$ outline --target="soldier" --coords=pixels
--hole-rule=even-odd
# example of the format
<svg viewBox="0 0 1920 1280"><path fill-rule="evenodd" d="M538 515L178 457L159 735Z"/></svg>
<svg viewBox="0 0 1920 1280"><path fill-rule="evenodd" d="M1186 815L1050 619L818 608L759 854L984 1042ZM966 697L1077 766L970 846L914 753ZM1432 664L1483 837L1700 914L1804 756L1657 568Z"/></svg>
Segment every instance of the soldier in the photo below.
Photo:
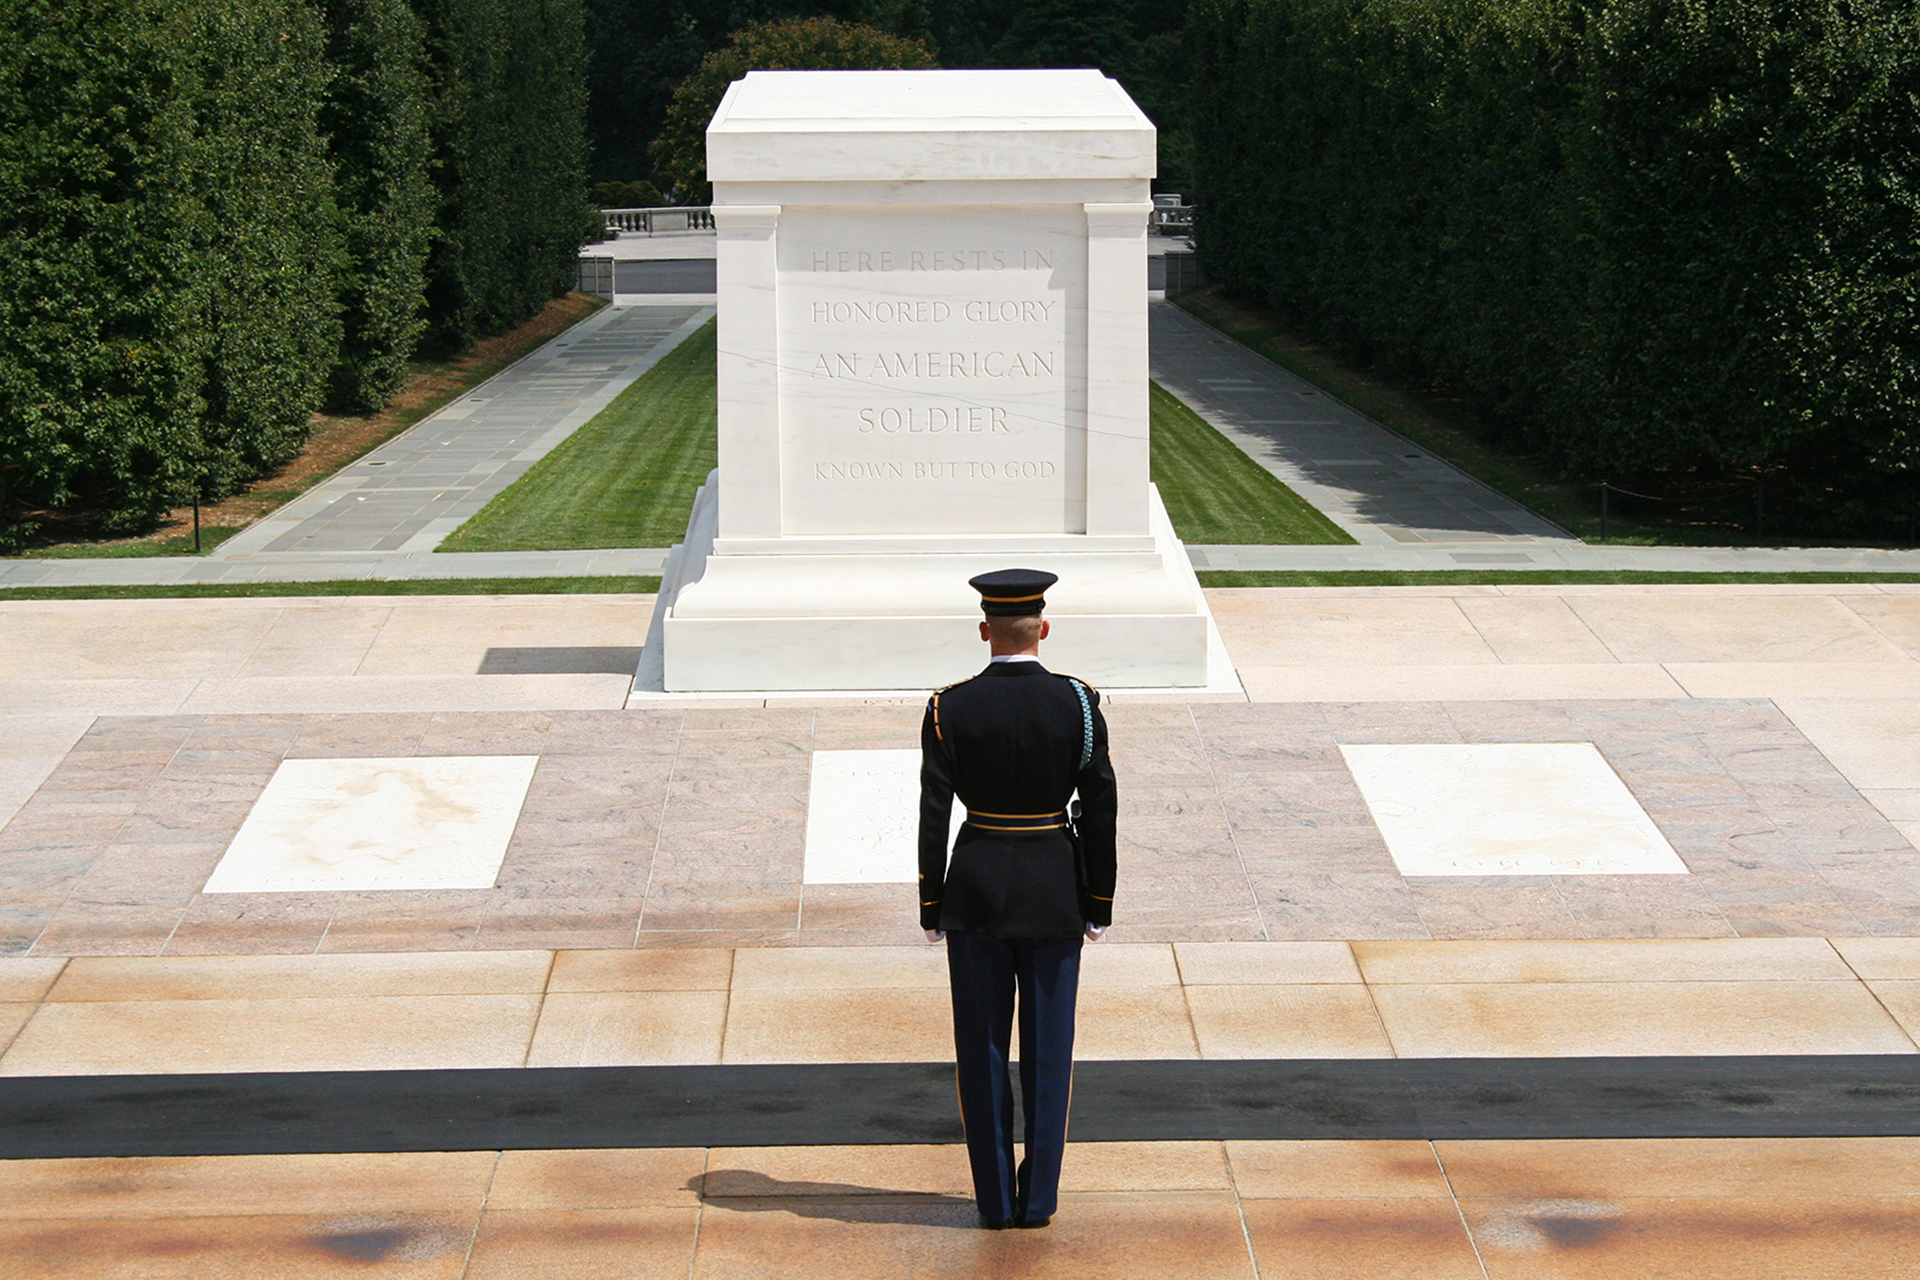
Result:
<svg viewBox="0 0 1920 1280"><path fill-rule="evenodd" d="M980 575L969 582L982 596L981 638L991 646L991 662L979 675L933 694L923 722L919 842L921 922L929 941L947 943L954 1023L959 1097L979 1212L987 1228L1045 1227L1055 1210L1070 1102L1075 1006L1082 939L1097 941L1110 922L1115 876L1116 790L1097 693L1075 678L1051 673L1039 663L1038 646L1051 629L1041 616L1052 573L1014 569ZM1013 1104L1008 1063L1018 993L1020 1088L1025 1117L1024 1159L1013 1163ZM956 794L968 811L948 859L951 807ZM1067 812L1077 788L1077 820Z"/></svg>

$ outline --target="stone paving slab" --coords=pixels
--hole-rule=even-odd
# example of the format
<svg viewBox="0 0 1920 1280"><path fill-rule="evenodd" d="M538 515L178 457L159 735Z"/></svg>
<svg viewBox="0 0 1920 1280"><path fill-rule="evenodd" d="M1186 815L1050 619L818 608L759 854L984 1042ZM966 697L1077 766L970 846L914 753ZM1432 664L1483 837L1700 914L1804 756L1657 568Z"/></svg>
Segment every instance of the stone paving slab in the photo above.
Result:
<svg viewBox="0 0 1920 1280"><path fill-rule="evenodd" d="M0 1077L134 1076L296 1072L940 1063L951 1055L944 951L920 942L862 947L542 949L1 959ZM1805 938L1699 939L1101 943L1084 952L1076 1056L1105 1062L1522 1059L1543 1080L1548 1059L1807 1056L1914 1057L1916 1024L1916 939ZM775 1120L768 1137L819 1141L818 1120ZM1523 1136L1489 1115L1486 1128L1425 1131ZM1413 1137L1420 1129L1383 1130L1356 1119L1348 1133ZM1302 1136L1336 1136L1299 1127L1308 1116L1282 1122ZM926 1132L909 1127L867 1133L869 1139ZM1336 963L1353 976L1320 981Z"/></svg>
<svg viewBox="0 0 1920 1280"><path fill-rule="evenodd" d="M216 951L373 951L576 946L878 944L916 939L908 885L803 885L810 754L817 749L910 749L917 741L917 705L727 710L193 714L97 718L0 832L0 945L13 955L150 954ZM1907 935L1920 926L1920 852L1770 701L1682 699L1536 702L1120 705L1109 712L1122 787L1120 940ZM207 895L200 890L282 759L310 756L406 757L495 754L541 757L495 888L467 890ZM1690 876L1402 876L1338 752L1342 743L1592 742L1692 872ZM797 1029L769 1008L782 1037Z"/></svg>
<svg viewBox="0 0 1920 1280"><path fill-rule="evenodd" d="M265 1258L279 1277L383 1274L408 1277L619 1276L821 1280L894 1274L1015 1275L1041 1280L1098 1274L1121 1280L1230 1280L1235 1277L1420 1276L1446 1280L1623 1280L1657 1274L1767 1280L1782 1276L1907 1277L1913 1269L1920 1142L1912 1139L1678 1140L1529 1142L1236 1142L1078 1144L1068 1147L1061 1211L1046 1231L980 1232L973 1223L962 1149L953 1146L546 1151L7 1162L0 1172L0 1245L22 1279L150 1277L174 1269L199 1276L259 1275Z"/></svg>
<svg viewBox="0 0 1920 1280"><path fill-rule="evenodd" d="M742 942L870 944L914 936L890 886L801 884L812 751L914 749L919 699L620 709L647 596L19 602L0 607L0 711L17 746L7 756L8 925L17 949L362 949ZM1772 586L1217 590L1209 594L1253 702L1118 701L1112 706L1136 912L1120 926L1144 939L1700 935L1910 933L1920 901L1910 838L1920 817L1920 775L1908 743L1920 702L1920 588ZM207 899L198 890L273 769L301 741L342 755L528 754L543 760L499 889L446 893ZM1398 874L1337 751L1342 742L1593 742L1693 871L1692 876L1411 879Z"/></svg>
<svg viewBox="0 0 1920 1280"><path fill-rule="evenodd" d="M284 1046L325 1062L834 1061L946 1055L937 951L919 940L897 885L801 885L809 751L913 747L918 703L489 712L460 710L465 688L531 692L558 657L632 644L620 618L645 596L80 602L0 605L0 740L31 724L0 769L23 807L0 832L1 925L29 955L0 962L0 1042L62 1069L165 1069L212 1044ZM1133 915L1088 954L1083 1046L1090 1056L1675 1053L1847 1046L1906 1054L1920 1028L1920 859L1900 825L1920 818L1909 731L1920 705L1895 698L1920 667L1920 588L1836 587L1492 587L1209 592L1254 703L1114 705ZM975 1232L954 1147L545 1152L0 1163L0 1249L22 1276L249 1275L286 1274L817 1276L923 1266L1036 1275L1259 1275L1902 1276L1912 1272L1911 1140L1074 1144L1061 1215L1046 1233ZM447 893L202 895L197 890L277 762L291 755L537 754L542 761L498 889ZM1408 879L1397 874L1337 754L1341 741L1592 741L1670 837L1691 876ZM246 714L143 714L155 699L246 686ZM1620 680L1646 682L1658 696L1618 696ZM1701 698L1716 682L1761 696ZM376 710L411 686L419 704Z"/></svg>
<svg viewBox="0 0 1920 1280"><path fill-rule="evenodd" d="M669 553L665 549L603 550L434 553L430 551L402 552L258 553L243 559L164 557L121 559L28 559L0 562L0 587L71 587L207 583L377 581L620 576L658 576Z"/></svg>

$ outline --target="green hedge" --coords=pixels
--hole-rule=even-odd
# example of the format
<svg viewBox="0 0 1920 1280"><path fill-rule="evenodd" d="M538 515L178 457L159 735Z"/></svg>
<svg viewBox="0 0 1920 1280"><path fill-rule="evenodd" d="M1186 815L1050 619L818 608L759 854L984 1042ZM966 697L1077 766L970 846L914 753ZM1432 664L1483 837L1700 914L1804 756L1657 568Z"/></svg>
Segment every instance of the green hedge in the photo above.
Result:
<svg viewBox="0 0 1920 1280"><path fill-rule="evenodd" d="M428 250L439 236L440 331L454 341L516 324L571 286L584 226L580 0L422 0L438 36L430 76L425 23L405 0L136 0L104 7L17 0L0 8L0 550L31 540L37 512L87 512L105 533L138 528L197 491L211 500L287 461L301 445L330 384L343 406L374 408L396 389L425 324Z"/></svg>
<svg viewBox="0 0 1920 1280"><path fill-rule="evenodd" d="M322 58L323 38L314 10L300 0L203 0L192 17L201 61L195 184L200 196L196 264L210 342L205 351L200 457L189 459L207 496L215 498L288 460L304 442L342 336L333 280L343 256L333 197L333 170L317 120L330 74Z"/></svg>
<svg viewBox="0 0 1920 1280"><path fill-rule="evenodd" d="M50 0L0 10L0 531L14 530L24 509L64 499L82 477L139 501L138 483L194 432L200 411L197 351L201 336L191 317L191 195L184 178L191 147L186 62L177 46L151 39L165 6L138 0L83 15ZM148 251L115 258L112 245L133 240Z"/></svg>
<svg viewBox="0 0 1920 1280"><path fill-rule="evenodd" d="M425 328L424 300L425 266L439 208L430 174L430 86L424 70L424 28L405 0L323 0L320 7L327 34L327 60L334 72L321 118L335 170L334 189L346 254L335 281L345 327L332 380L335 400L343 407L360 410L378 409L400 386L407 363Z"/></svg>
<svg viewBox="0 0 1920 1280"><path fill-rule="evenodd" d="M1305 331L1398 370L1474 391L1506 431L1546 447L1572 474L1624 478L1678 466L1769 469L1834 520L1858 518L1877 490L1904 491L1920 418L1920 32L1911 0L1197 0L1192 14L1202 265L1213 282L1260 296Z"/></svg>
<svg viewBox="0 0 1920 1280"><path fill-rule="evenodd" d="M442 341L453 344L521 322L577 282L577 253L589 218L585 176L584 28L580 0L417 0L416 9L426 22L437 109L434 144L437 182L441 190L440 233L431 257L427 295L432 323Z"/></svg>
<svg viewBox="0 0 1920 1280"><path fill-rule="evenodd" d="M302 436L338 335L329 276L338 251L324 148L314 126L324 77L316 22L297 0L144 0L96 9L22 0L0 15L0 485L0 536L17 537L20 511L77 500L100 509L109 528L133 525L182 499L196 482L216 494L234 479L284 456Z"/></svg>

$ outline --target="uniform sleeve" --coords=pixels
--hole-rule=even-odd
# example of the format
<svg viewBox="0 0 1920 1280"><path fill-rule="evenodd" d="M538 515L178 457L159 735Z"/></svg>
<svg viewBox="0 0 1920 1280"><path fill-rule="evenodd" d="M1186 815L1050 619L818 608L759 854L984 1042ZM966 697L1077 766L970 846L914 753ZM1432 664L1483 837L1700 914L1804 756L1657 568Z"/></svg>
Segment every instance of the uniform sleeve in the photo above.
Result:
<svg viewBox="0 0 1920 1280"><path fill-rule="evenodd" d="M1092 691L1093 703L1094 750L1087 766L1078 777L1077 787L1082 807L1080 828L1084 842L1088 887L1090 923L1102 926L1111 924L1117 871L1116 856L1117 794L1115 777L1109 758L1107 725L1099 708L1098 691Z"/></svg>
<svg viewBox="0 0 1920 1280"><path fill-rule="evenodd" d="M951 751L941 735L937 711L938 695L929 702L922 728L921 796L919 826L919 912L922 929L938 929L943 896L954 787L951 771Z"/></svg>

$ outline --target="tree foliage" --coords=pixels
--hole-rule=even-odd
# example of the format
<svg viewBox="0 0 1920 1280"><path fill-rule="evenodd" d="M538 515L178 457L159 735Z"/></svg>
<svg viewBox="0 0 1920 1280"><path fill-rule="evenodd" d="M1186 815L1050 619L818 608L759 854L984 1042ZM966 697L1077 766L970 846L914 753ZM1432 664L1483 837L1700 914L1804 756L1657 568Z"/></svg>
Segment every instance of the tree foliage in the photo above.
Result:
<svg viewBox="0 0 1920 1280"><path fill-rule="evenodd" d="M712 197L705 166L705 131L727 88L753 70L834 70L931 69L938 65L925 43L873 28L824 17L752 25L738 32L726 46L708 55L675 92L662 132L650 148L657 180L671 186L680 203L704 204Z"/></svg>
<svg viewBox="0 0 1920 1280"><path fill-rule="evenodd" d="M196 256L209 336L202 383L205 400L199 456L188 460L195 485L212 498L290 458L304 441L342 335L333 280L342 260L327 144L317 122L330 74L322 58L323 37L315 13L300 0L208 1L195 13L201 62L196 174L202 205Z"/></svg>
<svg viewBox="0 0 1920 1280"><path fill-rule="evenodd" d="M524 320L575 281L577 252L586 225L584 31L580 0L415 0L427 27L431 74L438 106L434 141L437 184L442 196L438 236L430 261L427 293L431 323L443 343L456 344Z"/></svg>
<svg viewBox="0 0 1920 1280"><path fill-rule="evenodd" d="M844 22L878 28L894 35L925 40L930 34L927 0L585 0L588 41L589 135L592 144L590 164L593 181L637 181L652 174L648 145L660 133L676 88L698 69L702 58L726 44L734 32L749 25L809 17L829 17Z"/></svg>
<svg viewBox="0 0 1920 1280"><path fill-rule="evenodd" d="M133 0L105 7L16 0L0 8L0 542L14 546L30 534L31 513L62 507L93 512L102 531L135 529L194 493L213 499L285 462L302 445L330 379L344 402L374 406L396 387L422 326L426 253L437 216L447 224L442 330L454 337L516 322L570 284L584 220L580 0L538 0L512 7L483 0L444 0L438 80L425 74L423 26L405 0ZM430 128L441 143L440 191L433 184Z"/></svg>
<svg viewBox="0 0 1920 1280"><path fill-rule="evenodd" d="M5 9L0 42L0 483L5 485L4 527L17 535L20 511L78 499L102 508L109 527L138 523L198 486L214 494L298 444L332 358L338 330L329 276L337 256L329 167L316 123L325 76L317 24L298 0L142 0L95 11L24 0Z"/></svg>
<svg viewBox="0 0 1920 1280"><path fill-rule="evenodd" d="M1910 0L1195 0L1196 132L1204 182L1199 250L1210 279L1260 295L1305 330L1400 369L1474 391L1510 433L1545 446L1573 473L1618 478L1676 464L1785 469L1838 511L1885 474L1913 466L1920 386L1920 45Z"/></svg>
<svg viewBox="0 0 1920 1280"><path fill-rule="evenodd" d="M334 72L320 119L335 170L335 196L345 253L335 281L345 327L333 376L334 397L342 407L364 410L379 407L397 390L425 324L423 293L427 258L439 205L430 174L430 95L424 67L424 29L405 0L323 0L319 8L326 28L327 60Z"/></svg>
<svg viewBox="0 0 1920 1280"><path fill-rule="evenodd" d="M655 170L647 147L664 129L674 93L707 55L721 48L743 27L802 18L828 18L919 41L946 67L1097 67L1120 80L1161 129L1162 187L1180 189L1191 149L1185 123L1189 66L1182 42L1188 0L910 0L585 0L590 47L588 130L592 145L590 164L595 181L631 181L648 177L664 188L673 179ZM673 143L676 152L685 146L684 136Z"/></svg>

